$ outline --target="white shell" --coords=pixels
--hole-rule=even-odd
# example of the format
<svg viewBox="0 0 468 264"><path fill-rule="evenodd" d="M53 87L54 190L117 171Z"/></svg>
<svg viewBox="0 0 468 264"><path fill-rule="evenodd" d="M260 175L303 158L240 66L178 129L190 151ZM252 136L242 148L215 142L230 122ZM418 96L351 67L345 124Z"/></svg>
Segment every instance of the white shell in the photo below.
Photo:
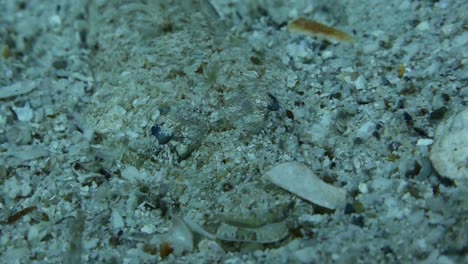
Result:
<svg viewBox="0 0 468 264"><path fill-rule="evenodd" d="M434 167L439 174L454 180L460 183L468 181L468 108L467 108L438 125L434 138L434 143L432 146L431 154L430 158Z"/></svg>
<svg viewBox="0 0 468 264"><path fill-rule="evenodd" d="M166 234L167 238L167 242L173 247L175 255L180 255L185 252L193 252L193 234L186 224L182 218L176 215L172 215L172 226L168 233Z"/></svg>
<svg viewBox="0 0 468 264"><path fill-rule="evenodd" d="M268 180L278 186L302 198L320 206L331 209L335 209L344 205L346 198L346 191L328 184L324 182L319 178L307 167L297 162L292 161L280 164L272 168L263 175L263 178Z"/></svg>

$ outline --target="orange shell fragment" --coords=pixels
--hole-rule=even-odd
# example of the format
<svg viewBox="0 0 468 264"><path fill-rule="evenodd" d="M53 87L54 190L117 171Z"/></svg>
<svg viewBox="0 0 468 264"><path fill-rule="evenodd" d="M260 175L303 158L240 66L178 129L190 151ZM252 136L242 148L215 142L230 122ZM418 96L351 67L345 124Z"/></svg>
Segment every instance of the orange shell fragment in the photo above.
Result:
<svg viewBox="0 0 468 264"><path fill-rule="evenodd" d="M339 30L332 28L320 23L308 20L304 18L299 18L292 21L288 24L288 29L291 33L304 34L313 37L319 37L333 43L342 42L352 42L352 37L348 34Z"/></svg>

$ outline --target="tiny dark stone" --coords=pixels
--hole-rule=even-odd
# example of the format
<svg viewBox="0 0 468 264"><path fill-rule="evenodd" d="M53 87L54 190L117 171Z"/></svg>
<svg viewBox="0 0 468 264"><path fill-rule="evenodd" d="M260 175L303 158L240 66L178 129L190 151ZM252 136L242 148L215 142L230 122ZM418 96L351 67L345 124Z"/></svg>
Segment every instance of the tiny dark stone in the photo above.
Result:
<svg viewBox="0 0 468 264"><path fill-rule="evenodd" d="M294 120L295 118L295 117L292 111L288 110L286 110L286 115L289 119Z"/></svg>
<svg viewBox="0 0 468 264"><path fill-rule="evenodd" d="M430 111L426 108L423 108L419 110L419 115L423 116L428 114L429 112Z"/></svg>
<svg viewBox="0 0 468 264"><path fill-rule="evenodd" d="M394 252L390 246L385 246L381 248L381 252L382 251L384 255L389 254L393 254Z"/></svg>
<svg viewBox="0 0 468 264"><path fill-rule="evenodd" d="M73 164L73 169L76 170L83 170L84 168L82 164L78 162L77 162Z"/></svg>
<svg viewBox="0 0 468 264"><path fill-rule="evenodd" d="M381 138L380 133L377 131L375 131L371 134L378 140L382 139Z"/></svg>
<svg viewBox="0 0 468 264"><path fill-rule="evenodd" d="M381 130L383 128L383 124L380 122L379 121L376 125L376 130Z"/></svg>
<svg viewBox="0 0 468 264"><path fill-rule="evenodd" d="M366 98L359 98L361 99L357 99L357 101L356 101L358 105L367 105L371 103L370 100L369 100Z"/></svg>
<svg viewBox="0 0 468 264"><path fill-rule="evenodd" d="M57 60L53 62L52 65L55 69L65 69L67 66L67 61L65 60Z"/></svg>
<svg viewBox="0 0 468 264"><path fill-rule="evenodd" d="M24 10L26 7L26 2L22 1L17 4L19 5L17 5L19 10Z"/></svg>
<svg viewBox="0 0 468 264"><path fill-rule="evenodd" d="M334 93L330 95L330 99L340 99L342 98L342 94L341 92L338 92Z"/></svg>
<svg viewBox="0 0 468 264"><path fill-rule="evenodd" d="M442 99L446 102L448 102L452 99L451 98L448 94L444 93L441 94Z"/></svg>
<svg viewBox="0 0 468 264"><path fill-rule="evenodd" d="M421 128L417 127L414 127L413 130L419 134L419 135L424 137L429 138L428 134Z"/></svg>
<svg viewBox="0 0 468 264"><path fill-rule="evenodd" d="M390 85L390 82L386 77L382 76L381 78L381 82L383 86L387 86Z"/></svg>
<svg viewBox="0 0 468 264"><path fill-rule="evenodd" d="M406 99L400 99L397 103L397 108L401 109L405 108L406 101L404 100Z"/></svg>
<svg viewBox="0 0 468 264"><path fill-rule="evenodd" d="M331 160L333 160L335 156L334 153L333 148L332 148L329 146L324 146L325 154L324 152L325 156L326 156Z"/></svg>
<svg viewBox="0 0 468 264"><path fill-rule="evenodd" d="M278 111L280 109L280 105L277 99L277 98L270 94L267 95L269 96L271 100L269 104L267 105L267 109L270 111Z"/></svg>
<svg viewBox="0 0 468 264"><path fill-rule="evenodd" d="M404 112L403 115L405 122L407 125L407 126L411 127L415 124L414 123L412 116L407 112Z"/></svg>
<svg viewBox="0 0 468 264"><path fill-rule="evenodd" d="M359 215L361 216L356 216L352 217L352 219L351 223L354 225L361 227L361 228L364 227L364 216Z"/></svg>
<svg viewBox="0 0 468 264"><path fill-rule="evenodd" d="M325 215L329 215L334 213L336 211L334 210L319 206L316 206L314 209L314 214Z"/></svg>
<svg viewBox="0 0 468 264"><path fill-rule="evenodd" d="M280 30L282 28L286 26L287 26L288 22L284 21L285 22L278 23L276 27L276 29Z"/></svg>
<svg viewBox="0 0 468 264"><path fill-rule="evenodd" d="M430 121L438 121L442 119L445 115L447 113L448 109L447 107L441 107L437 109L430 113L429 118Z"/></svg>
<svg viewBox="0 0 468 264"><path fill-rule="evenodd" d="M233 187L230 183L224 183L223 186L223 191L226 192L230 191L234 188Z"/></svg>
<svg viewBox="0 0 468 264"><path fill-rule="evenodd" d="M112 174L106 170L102 168L100 169L99 169L98 173L102 175L107 179L110 179L112 176Z"/></svg>
<svg viewBox="0 0 468 264"><path fill-rule="evenodd" d="M416 27L420 22L420 20L418 19L413 19L409 21L409 24L414 27Z"/></svg>
<svg viewBox="0 0 468 264"><path fill-rule="evenodd" d="M295 101L294 104L296 107L302 107L306 104L302 101Z"/></svg>
<svg viewBox="0 0 468 264"><path fill-rule="evenodd" d="M291 235L293 236L291 237L299 238L303 238L305 237L303 231L304 230L300 227L294 227L296 228L292 228L289 230Z"/></svg>
<svg viewBox="0 0 468 264"><path fill-rule="evenodd" d="M257 9L256 9L259 15L263 17L269 16L268 11L268 10L260 6L257 6Z"/></svg>
<svg viewBox="0 0 468 264"><path fill-rule="evenodd" d="M86 29L82 29L84 30L79 31L79 37L81 42L83 43L87 43L87 39L88 33Z"/></svg>
<svg viewBox="0 0 468 264"><path fill-rule="evenodd" d="M356 211L353 205L349 203L347 203L345 207L344 212L346 214L351 214L356 212Z"/></svg>
<svg viewBox="0 0 468 264"><path fill-rule="evenodd" d="M407 191L413 198L417 199L421 199L422 197L420 193L421 191L416 187L418 186L412 185L408 185L407 187Z"/></svg>
<svg viewBox="0 0 468 264"><path fill-rule="evenodd" d="M440 189L438 183L437 185L433 185L432 190L432 192L434 196L438 196L440 193Z"/></svg>
<svg viewBox="0 0 468 264"><path fill-rule="evenodd" d="M328 43L324 41L325 42L320 43L319 47L318 45L318 50L321 51L325 50L329 45L329 43Z"/></svg>
<svg viewBox="0 0 468 264"><path fill-rule="evenodd" d="M440 183L446 187L453 187L455 186L455 182L451 179L446 177L440 176Z"/></svg>
<svg viewBox="0 0 468 264"><path fill-rule="evenodd" d="M251 56L253 57L250 57L250 61L255 65L261 65L263 64L260 58L255 56Z"/></svg>
<svg viewBox="0 0 468 264"><path fill-rule="evenodd" d="M109 245L113 247L115 247L121 244L121 242L119 238L115 236L111 236L109 239Z"/></svg>

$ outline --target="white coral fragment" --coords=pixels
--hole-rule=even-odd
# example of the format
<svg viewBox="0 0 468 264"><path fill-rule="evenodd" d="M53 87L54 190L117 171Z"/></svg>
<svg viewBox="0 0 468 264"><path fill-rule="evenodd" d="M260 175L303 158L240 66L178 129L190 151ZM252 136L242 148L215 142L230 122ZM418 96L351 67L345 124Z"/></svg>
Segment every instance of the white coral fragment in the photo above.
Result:
<svg viewBox="0 0 468 264"><path fill-rule="evenodd" d="M324 182L319 178L307 167L297 162L292 161L280 164L267 171L263 176L263 178L288 191L300 197L317 205L331 209L335 209L344 205L346 198L346 191L328 184Z"/></svg>
<svg viewBox="0 0 468 264"><path fill-rule="evenodd" d="M172 215L172 226L167 235L167 242L173 247L175 255L180 255L185 252L191 252L193 249L193 234L186 224L182 218L176 215Z"/></svg>
<svg viewBox="0 0 468 264"><path fill-rule="evenodd" d="M28 80L29 81L23 81L17 82L8 86L6 86L0 87L0 99L3 99L16 96L25 94L30 92L34 89L36 88L36 83Z"/></svg>
<svg viewBox="0 0 468 264"><path fill-rule="evenodd" d="M449 118L438 126L434 137L434 143L432 147L430 158L434 167L439 174L461 183L468 180L468 109L464 109L463 111Z"/></svg>

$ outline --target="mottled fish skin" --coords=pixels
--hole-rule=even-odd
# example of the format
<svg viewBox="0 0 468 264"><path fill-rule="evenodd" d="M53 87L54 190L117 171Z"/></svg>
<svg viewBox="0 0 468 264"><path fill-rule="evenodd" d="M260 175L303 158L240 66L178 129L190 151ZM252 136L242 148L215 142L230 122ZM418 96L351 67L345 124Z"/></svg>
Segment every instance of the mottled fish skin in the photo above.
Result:
<svg viewBox="0 0 468 264"><path fill-rule="evenodd" d="M334 43L341 42L350 42L354 39L350 35L344 32L317 22L308 20L304 18L299 18L292 21L288 24L288 30L293 33L304 34L313 37L320 37L325 39L330 42Z"/></svg>
<svg viewBox="0 0 468 264"><path fill-rule="evenodd" d="M246 228L238 227L222 223L218 228L216 235L217 238L224 241L238 242L255 243L265 244L266 243L272 243L277 242L285 238L289 235L289 229L287 226L285 221L273 223L262 226L255 228Z"/></svg>

